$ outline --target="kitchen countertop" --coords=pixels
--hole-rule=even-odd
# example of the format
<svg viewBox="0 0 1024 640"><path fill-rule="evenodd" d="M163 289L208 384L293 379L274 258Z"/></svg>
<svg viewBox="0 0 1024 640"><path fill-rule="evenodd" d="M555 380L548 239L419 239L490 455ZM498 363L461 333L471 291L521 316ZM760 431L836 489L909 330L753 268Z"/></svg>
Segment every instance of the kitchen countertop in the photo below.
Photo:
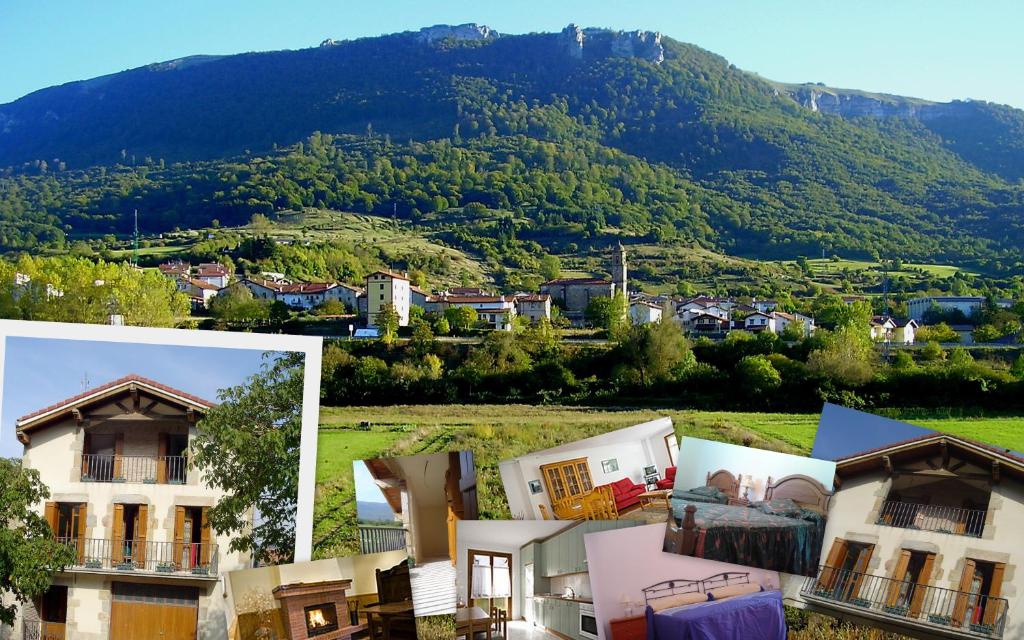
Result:
<svg viewBox="0 0 1024 640"><path fill-rule="evenodd" d="M592 598L583 596L572 598L566 598L558 594L534 594L532 597L536 599L554 599L572 602L592 604L593 602Z"/></svg>

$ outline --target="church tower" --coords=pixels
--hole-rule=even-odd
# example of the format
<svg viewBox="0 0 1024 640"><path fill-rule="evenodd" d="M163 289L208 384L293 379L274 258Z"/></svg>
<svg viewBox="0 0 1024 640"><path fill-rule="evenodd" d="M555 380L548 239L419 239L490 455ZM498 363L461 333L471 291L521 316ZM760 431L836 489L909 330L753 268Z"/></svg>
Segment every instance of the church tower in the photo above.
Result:
<svg viewBox="0 0 1024 640"><path fill-rule="evenodd" d="M614 283L616 293L620 291L628 297L628 279L626 251L620 240L617 245L614 262L611 269L612 281Z"/></svg>

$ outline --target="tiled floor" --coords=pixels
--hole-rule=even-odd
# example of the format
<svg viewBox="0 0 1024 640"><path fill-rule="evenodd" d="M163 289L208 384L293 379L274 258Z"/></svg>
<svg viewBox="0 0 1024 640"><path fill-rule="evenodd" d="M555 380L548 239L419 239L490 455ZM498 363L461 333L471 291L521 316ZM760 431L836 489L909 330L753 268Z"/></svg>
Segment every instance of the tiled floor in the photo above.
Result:
<svg viewBox="0 0 1024 640"><path fill-rule="evenodd" d="M536 628L532 624L522 621L510 621L508 624L508 640L552 640L556 637Z"/></svg>
<svg viewBox="0 0 1024 640"><path fill-rule="evenodd" d="M414 566L410 571L411 585L416 616L422 616L446 614L453 614L456 610L456 570L448 558L443 558Z"/></svg>

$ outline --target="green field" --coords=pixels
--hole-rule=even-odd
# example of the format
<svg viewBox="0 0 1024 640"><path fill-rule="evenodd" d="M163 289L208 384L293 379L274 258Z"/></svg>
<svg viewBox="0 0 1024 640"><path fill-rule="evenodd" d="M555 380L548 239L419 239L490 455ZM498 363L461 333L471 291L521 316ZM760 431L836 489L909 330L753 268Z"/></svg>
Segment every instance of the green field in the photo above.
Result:
<svg viewBox="0 0 1024 640"><path fill-rule="evenodd" d="M352 461L383 455L401 455L469 449L475 453L478 470L480 511L483 518L510 518L497 468L499 461L661 417L672 417L677 434L745 444L750 446L805 455L810 454L819 418L818 414L782 414L516 405L415 405L387 407L322 407L319 439L314 537L314 556L325 557L356 552L355 510ZM923 415L885 411L887 415L929 428L970 437L1015 450L1024 450L1024 417L978 417Z"/></svg>

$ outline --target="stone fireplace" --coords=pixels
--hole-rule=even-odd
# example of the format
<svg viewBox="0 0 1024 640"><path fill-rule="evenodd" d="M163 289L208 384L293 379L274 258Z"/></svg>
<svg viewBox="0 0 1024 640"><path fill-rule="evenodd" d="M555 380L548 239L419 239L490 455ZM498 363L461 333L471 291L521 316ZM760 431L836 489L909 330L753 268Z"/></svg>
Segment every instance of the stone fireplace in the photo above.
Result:
<svg viewBox="0 0 1024 640"><path fill-rule="evenodd" d="M337 580L314 583L295 583L276 587L273 591L273 596L280 601L283 612L283 617L289 640L347 640L360 628L351 626L345 591L351 587L351 580Z"/></svg>

